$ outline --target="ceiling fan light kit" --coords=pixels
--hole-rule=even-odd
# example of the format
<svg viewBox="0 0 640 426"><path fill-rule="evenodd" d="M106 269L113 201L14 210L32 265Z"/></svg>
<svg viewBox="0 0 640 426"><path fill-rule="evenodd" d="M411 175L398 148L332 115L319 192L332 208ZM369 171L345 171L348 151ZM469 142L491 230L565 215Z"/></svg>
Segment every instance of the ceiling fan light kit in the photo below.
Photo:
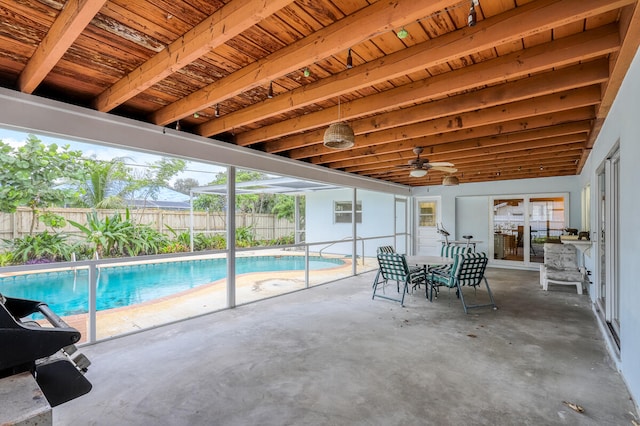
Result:
<svg viewBox="0 0 640 426"><path fill-rule="evenodd" d="M344 122L337 122L329 125L324 134L323 142L324 146L334 149L347 149L354 146L355 138L354 132L348 123Z"/></svg>
<svg viewBox="0 0 640 426"><path fill-rule="evenodd" d="M412 169L410 172L410 176L415 177L422 177L426 175L427 175L427 170L423 169Z"/></svg>

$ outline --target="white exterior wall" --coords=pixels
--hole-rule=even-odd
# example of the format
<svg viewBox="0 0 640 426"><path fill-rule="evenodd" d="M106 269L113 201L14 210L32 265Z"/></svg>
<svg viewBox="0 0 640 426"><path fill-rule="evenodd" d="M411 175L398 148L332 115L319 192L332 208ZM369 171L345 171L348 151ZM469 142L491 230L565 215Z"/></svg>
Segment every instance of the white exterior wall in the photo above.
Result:
<svg viewBox="0 0 640 426"><path fill-rule="evenodd" d="M313 192L306 195L306 243L322 242L350 238L353 234L352 224L347 223L334 223L334 201L353 201L353 189L342 189ZM357 224L357 236L361 238L384 235L393 235L395 215L394 196L376 192L357 190L357 201L362 201L362 223ZM365 256L375 256L377 247L381 245L393 245L392 238L365 241ZM342 244L336 244L326 248L322 253L351 254L352 250L351 242ZM362 245L359 241L357 250L361 251Z"/></svg>
<svg viewBox="0 0 640 426"><path fill-rule="evenodd" d="M477 245L477 250L489 253L489 241L493 231L489 227L490 197L501 197L531 194L569 193L568 227L581 228L581 196L578 176L546 178L498 181L490 183L473 183L450 187L440 186L415 188L413 193L416 197L429 196L440 196L442 209L442 225L459 241L463 235L473 235L474 239L484 242Z"/></svg>
<svg viewBox="0 0 640 426"><path fill-rule="evenodd" d="M637 52L634 60L628 72L580 177L579 188L591 183L591 231L597 230L596 216L598 201L594 191L597 187L596 171L618 142L620 151L620 207L619 211L620 229L619 241L620 245L619 269L620 291L620 356L613 355L637 405L640 399L640 310L638 306L640 299L640 263L638 259L640 252L640 168L638 164L640 157L640 53ZM592 249L591 263L598 258L598 250L597 246Z"/></svg>
<svg viewBox="0 0 640 426"><path fill-rule="evenodd" d="M620 152L620 207L619 212L620 228L620 253L618 274L620 282L620 335L621 345L619 357L612 347L611 339L606 338L613 359L620 371L637 405L640 400L640 324L640 310L638 306L640 299L640 263L637 258L640 253L640 168L637 163L640 158L640 52L635 58L580 176L575 176L466 184L455 187L422 187L414 189L413 196L442 196L442 223L458 239L464 233L472 233L476 239L488 241L490 231L488 225L490 197L541 193L569 193L569 227L581 229L581 192L584 185L591 184L591 231L597 230L596 213L598 208L596 171L618 143ZM598 248L595 243L589 256L585 257L586 267L595 272L595 261L599 258ZM589 293L593 302L598 278L594 273L591 277L592 284ZM470 220L462 209L476 209ZM485 208L486 216L476 213ZM474 226L469 230L470 221ZM603 333L608 333L603 325Z"/></svg>

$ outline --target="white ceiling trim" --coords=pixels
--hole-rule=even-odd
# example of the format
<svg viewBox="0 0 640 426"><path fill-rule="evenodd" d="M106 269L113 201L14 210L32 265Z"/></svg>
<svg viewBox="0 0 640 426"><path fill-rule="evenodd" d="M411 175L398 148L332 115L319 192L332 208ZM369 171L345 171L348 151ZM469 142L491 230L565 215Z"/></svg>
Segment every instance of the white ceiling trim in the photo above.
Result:
<svg viewBox="0 0 640 426"><path fill-rule="evenodd" d="M60 138L141 151L218 165L234 166L269 173L342 186L407 196L411 196L411 187L355 175L254 150L164 127L120 117L27 94L0 88L0 103L2 110L0 117L0 126L33 133L54 136Z"/></svg>

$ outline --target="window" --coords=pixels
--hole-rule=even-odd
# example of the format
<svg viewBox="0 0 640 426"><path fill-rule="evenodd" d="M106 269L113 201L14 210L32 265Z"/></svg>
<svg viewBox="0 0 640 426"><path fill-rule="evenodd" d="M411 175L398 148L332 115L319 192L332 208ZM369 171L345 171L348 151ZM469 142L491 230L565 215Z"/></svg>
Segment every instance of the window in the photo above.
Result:
<svg viewBox="0 0 640 426"><path fill-rule="evenodd" d="M436 227L436 201L425 201L419 203L419 227Z"/></svg>
<svg viewBox="0 0 640 426"><path fill-rule="evenodd" d="M334 204L334 223L352 223L352 201L335 201ZM362 205L361 201L357 201L356 206L356 223L362 223Z"/></svg>

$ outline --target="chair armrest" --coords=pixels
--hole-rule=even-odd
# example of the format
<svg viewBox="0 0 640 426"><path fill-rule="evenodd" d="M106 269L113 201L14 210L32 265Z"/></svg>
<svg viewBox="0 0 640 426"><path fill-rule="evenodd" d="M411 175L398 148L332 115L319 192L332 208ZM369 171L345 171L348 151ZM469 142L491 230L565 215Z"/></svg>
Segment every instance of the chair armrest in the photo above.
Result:
<svg viewBox="0 0 640 426"><path fill-rule="evenodd" d="M436 275L442 277L449 277L450 275L450 269L447 270L443 269L434 268L429 271L432 275Z"/></svg>

